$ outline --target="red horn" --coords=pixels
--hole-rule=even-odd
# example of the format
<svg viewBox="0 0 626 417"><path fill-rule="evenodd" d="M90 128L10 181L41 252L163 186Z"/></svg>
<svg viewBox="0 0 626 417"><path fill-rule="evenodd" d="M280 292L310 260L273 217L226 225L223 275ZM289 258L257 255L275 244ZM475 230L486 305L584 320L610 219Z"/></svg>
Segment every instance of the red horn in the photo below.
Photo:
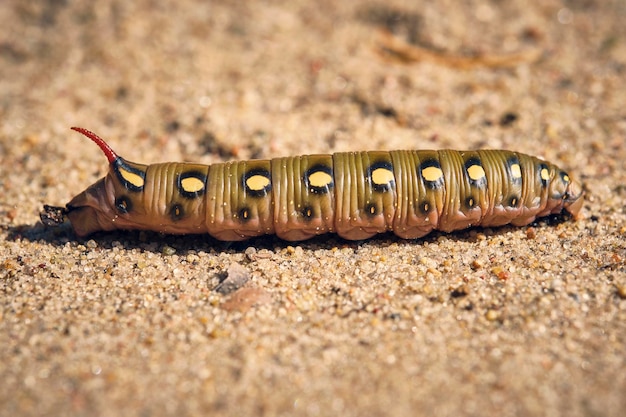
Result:
<svg viewBox="0 0 626 417"><path fill-rule="evenodd" d="M78 127L71 127L71 129L80 133L81 133L89 138L98 145L103 152L107 158L109 163L111 164L119 157L108 144L104 140L94 133L86 129Z"/></svg>

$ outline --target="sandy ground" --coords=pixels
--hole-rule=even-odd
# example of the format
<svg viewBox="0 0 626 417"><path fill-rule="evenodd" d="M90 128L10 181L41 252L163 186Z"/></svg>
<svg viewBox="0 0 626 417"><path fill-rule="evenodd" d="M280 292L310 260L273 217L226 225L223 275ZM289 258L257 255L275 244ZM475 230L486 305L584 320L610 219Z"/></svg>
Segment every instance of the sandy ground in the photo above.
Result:
<svg viewBox="0 0 626 417"><path fill-rule="evenodd" d="M626 4L623 0L542 1L531 7L524 1L348 2L323 1L217 2L180 0L167 6L151 1L3 1L0 5L0 382L0 416L240 415L623 416L626 410ZM125 231L77 239L68 226L48 230L37 219L43 203L62 205L106 172L106 161L95 145L68 128L75 125L95 130L128 160L147 163L169 160L202 162L367 149L506 148L541 156L566 168L584 182L587 196L581 221L540 222L525 228L476 229L407 242L388 235L362 242L349 242L330 236L291 245L271 237L232 245L203 237L176 237ZM408 53L382 53L385 28L412 47Z"/></svg>

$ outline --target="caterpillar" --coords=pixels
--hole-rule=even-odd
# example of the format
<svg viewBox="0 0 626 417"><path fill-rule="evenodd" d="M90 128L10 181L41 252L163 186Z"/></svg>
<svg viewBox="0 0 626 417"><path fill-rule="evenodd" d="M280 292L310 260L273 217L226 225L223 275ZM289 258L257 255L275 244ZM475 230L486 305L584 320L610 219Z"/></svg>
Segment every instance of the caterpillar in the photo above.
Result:
<svg viewBox="0 0 626 417"><path fill-rule="evenodd" d="M265 234L275 234L282 239L292 241L304 240L325 233L335 233L348 240L366 239L378 233L391 232L402 238L412 239L424 236L433 230L449 232L473 226L525 225L540 217L563 212L576 219L583 204L583 192L580 184L555 165L525 154L502 150L457 151L453 150L385 151L344 152L325 155L308 155L270 159L217 163L210 165L171 162L147 165L130 162L118 156L102 138L83 128L71 127L98 144L110 164L108 174L76 196L65 207L45 206L40 218L46 226L58 225L68 218L76 235L80 238L95 232L122 229L150 230L169 234L208 233L219 240L237 241Z"/></svg>

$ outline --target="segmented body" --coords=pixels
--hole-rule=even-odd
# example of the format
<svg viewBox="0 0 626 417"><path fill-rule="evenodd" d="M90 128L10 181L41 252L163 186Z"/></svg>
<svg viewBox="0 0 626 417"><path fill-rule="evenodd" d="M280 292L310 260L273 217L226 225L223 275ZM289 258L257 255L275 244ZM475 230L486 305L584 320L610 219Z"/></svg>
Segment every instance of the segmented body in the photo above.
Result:
<svg viewBox="0 0 626 417"><path fill-rule="evenodd" d="M457 151L451 150L427 151L353 152L219 163L210 166L184 163L136 164L119 157L96 134L76 128L100 145L110 162L109 174L68 203L66 212L77 234L81 236L100 230L125 229L145 229L168 233L208 233L220 240L241 240L265 234L275 234L284 240L296 241L327 233L336 233L347 239L364 239L376 234L390 231L403 238L420 238L435 229L447 232L473 226L525 225L538 217L566 210L576 216L582 204L582 191L566 172L552 164L524 154L499 150Z"/></svg>

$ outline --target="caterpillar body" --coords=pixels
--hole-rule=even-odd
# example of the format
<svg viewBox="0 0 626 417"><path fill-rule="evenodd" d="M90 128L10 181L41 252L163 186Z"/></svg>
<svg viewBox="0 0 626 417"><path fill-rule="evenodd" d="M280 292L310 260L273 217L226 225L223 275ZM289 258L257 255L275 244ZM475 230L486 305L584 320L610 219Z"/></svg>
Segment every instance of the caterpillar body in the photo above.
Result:
<svg viewBox="0 0 626 417"><path fill-rule="evenodd" d="M170 234L207 233L220 240L237 241L265 234L274 234L285 240L296 241L327 233L336 233L348 240L359 240L390 231L402 238L419 238L436 229L447 232L474 226L526 225L538 217L565 211L576 218L582 206L584 195L579 184L557 166L525 154L501 150L458 151L446 150L341 152L330 155L308 155L261 160L229 162L206 165L173 162L146 165L130 162L118 156L104 140L87 129L72 127L97 143L110 163L108 174L72 199L65 207L44 206L41 218L45 225L57 225L69 218L76 235L80 237L99 231L119 229L151 230Z"/></svg>

